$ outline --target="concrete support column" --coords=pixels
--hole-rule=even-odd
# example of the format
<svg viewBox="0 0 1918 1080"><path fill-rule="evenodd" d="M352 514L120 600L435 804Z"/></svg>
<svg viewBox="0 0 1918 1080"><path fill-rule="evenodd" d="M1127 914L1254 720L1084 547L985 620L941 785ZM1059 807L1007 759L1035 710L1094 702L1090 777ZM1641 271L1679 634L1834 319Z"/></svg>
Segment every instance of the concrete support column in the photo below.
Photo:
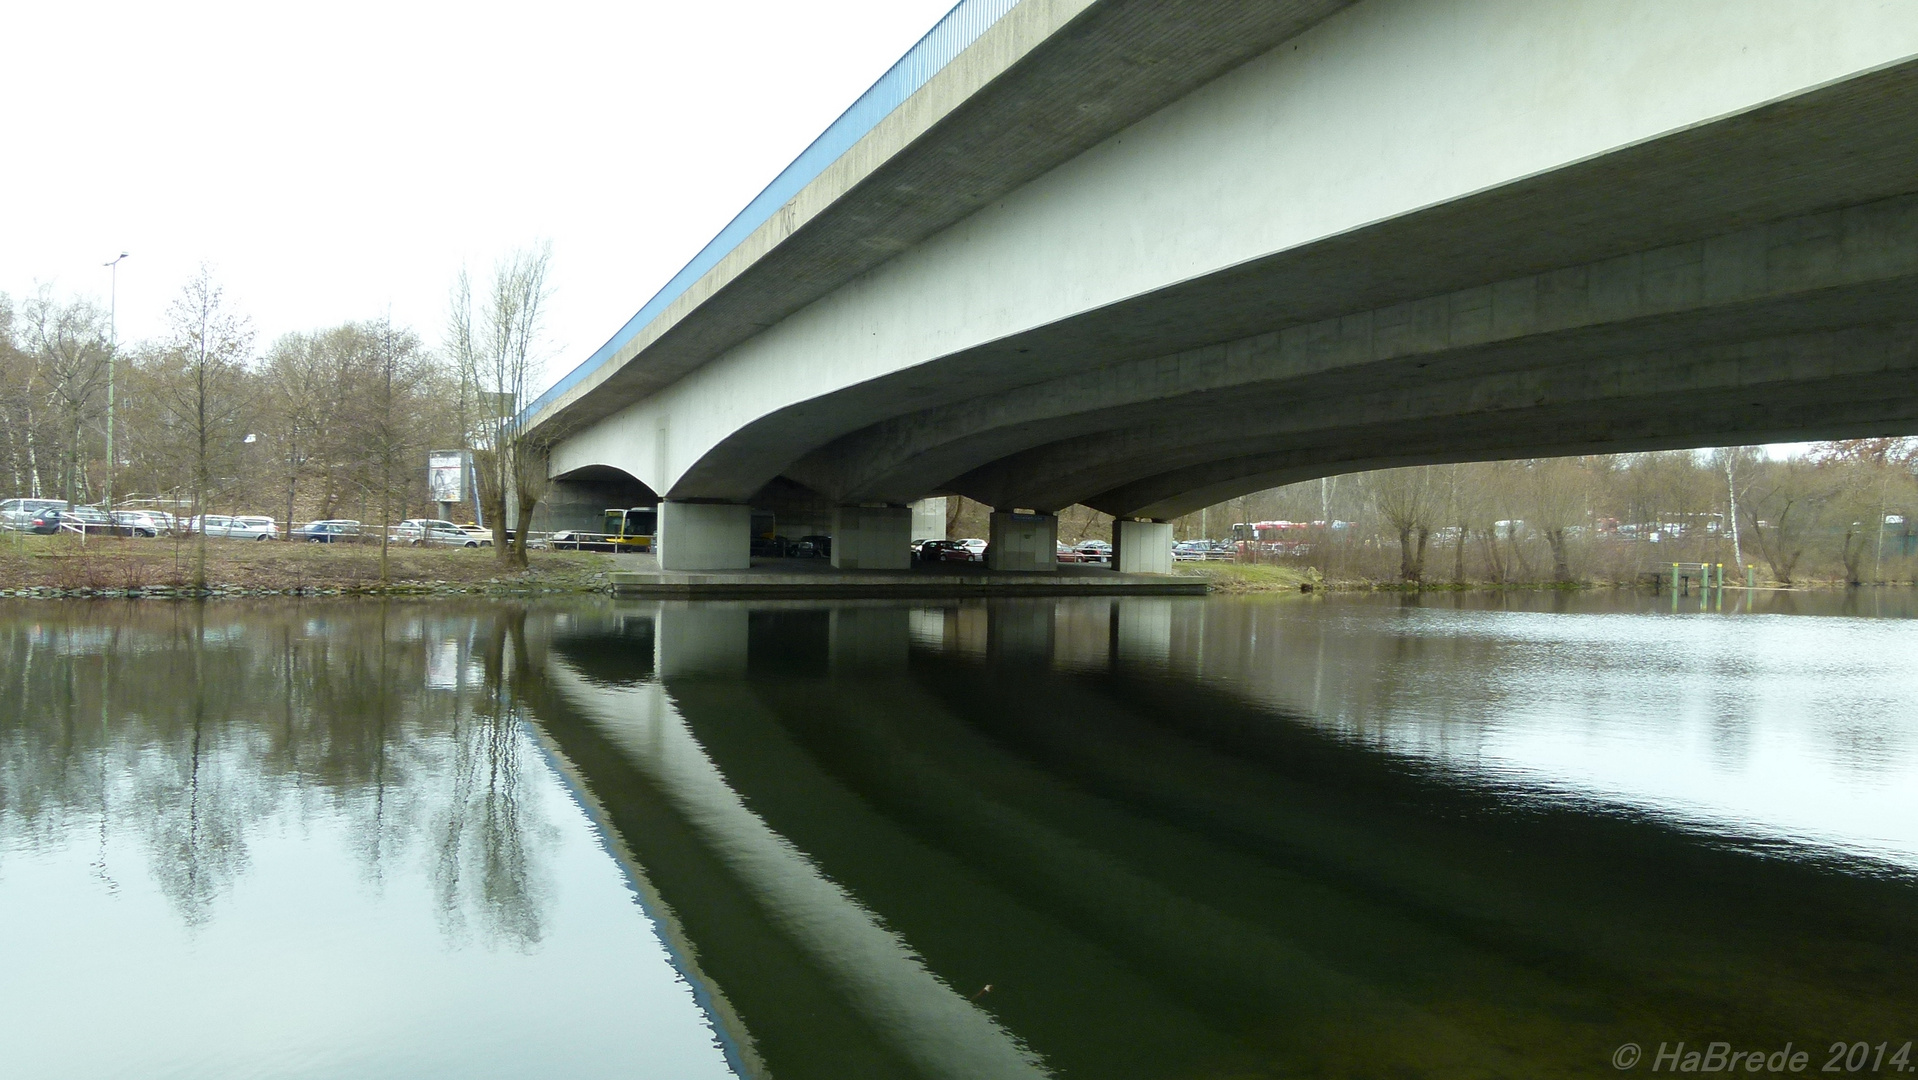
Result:
<svg viewBox="0 0 1918 1080"><path fill-rule="evenodd" d="M996 511L990 515L987 558L988 569L1004 571L1055 571L1057 566L1056 554L1057 520L1055 515L1015 511Z"/></svg>
<svg viewBox="0 0 1918 1080"><path fill-rule="evenodd" d="M1173 529L1169 522L1123 520L1114 521L1112 569L1121 573L1147 573L1170 574L1172 570Z"/></svg>
<svg viewBox="0 0 1918 1080"><path fill-rule="evenodd" d="M665 501L659 505L658 536L655 541L660 569L679 571L708 570L744 570L750 567L751 509L746 505Z"/></svg>
<svg viewBox="0 0 1918 1080"><path fill-rule="evenodd" d="M907 570L911 568L912 511L906 507L872 507L851 506L835 508L833 515L831 560L834 567L841 569Z"/></svg>
<svg viewBox="0 0 1918 1080"><path fill-rule="evenodd" d="M915 541L925 539L947 539L947 497L933 497L910 503L911 519L911 539Z"/></svg>

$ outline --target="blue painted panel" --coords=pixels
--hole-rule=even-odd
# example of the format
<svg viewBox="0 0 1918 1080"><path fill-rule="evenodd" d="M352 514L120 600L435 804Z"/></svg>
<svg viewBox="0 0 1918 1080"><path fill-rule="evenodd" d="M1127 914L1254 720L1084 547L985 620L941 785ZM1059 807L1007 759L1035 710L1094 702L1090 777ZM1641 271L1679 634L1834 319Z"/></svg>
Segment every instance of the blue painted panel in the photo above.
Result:
<svg viewBox="0 0 1918 1080"><path fill-rule="evenodd" d="M791 163L654 296L606 343L529 405L520 416L523 422L578 384L623 347L668 306L880 122L1015 6L1018 0L962 0L949 13Z"/></svg>

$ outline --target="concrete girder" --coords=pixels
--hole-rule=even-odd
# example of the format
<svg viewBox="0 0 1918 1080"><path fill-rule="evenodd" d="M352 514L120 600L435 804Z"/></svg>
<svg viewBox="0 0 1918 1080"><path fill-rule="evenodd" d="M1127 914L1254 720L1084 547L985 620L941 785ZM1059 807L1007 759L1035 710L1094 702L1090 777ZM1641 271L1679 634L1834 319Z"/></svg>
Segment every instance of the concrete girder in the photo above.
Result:
<svg viewBox="0 0 1918 1080"><path fill-rule="evenodd" d="M1130 361L897 417L842 438L795 463L787 474L846 499L906 501L993 460L1069 437L1151 422L1188 395L1214 395L1229 405L1247 390L1290 383L1289 396L1348 395L1352 387L1392 378L1422 384L1436 371L1496 373L1500 367L1536 369L1542 351L1558 364L1646 347L1649 340L1671 345L1801 328L1883 321L1911 311L1918 268L1918 196L1908 196L1778 222L1709 239L1549 271L1166 356Z"/></svg>
<svg viewBox="0 0 1918 1080"><path fill-rule="evenodd" d="M1135 506L1119 494L1142 480L1225 459L1300 451L1322 471L1311 475L1350 471L1343 461L1367 462L1446 452L1405 443L1415 429L1474 450L1457 460L1561 454L1707 444L1713 441L1786 441L1918 426L1918 324L1800 334L1767 340L1701 346L1459 378L1436 377L1347 396L1289 397L1282 388L1229 405L1169 411L1152 423L1053 444L996 462L950 485L968 496L1051 509L1080 502L1116 515L1162 517L1174 514L1158 497ZM1597 418L1616 435L1583 434L1560 447L1559 425L1583 417Z"/></svg>
<svg viewBox="0 0 1918 1080"><path fill-rule="evenodd" d="M544 437L557 439L617 413L624 403L669 384L775 322L1217 77L1301 34L1354 2L1347 0L1023 0L739 245L580 382L540 408L532 420Z"/></svg>
<svg viewBox="0 0 1918 1080"><path fill-rule="evenodd" d="M819 445L896 415L1128 359L1155 356L1464 287L1910 190L1918 149L1918 23L1901 9L1826 3L1578 3L1518 6L1469 0L1447 6L1372 0L1330 17L1289 44L1231 71L789 314L770 308L748 323L757 333L606 421L608 443L579 450L624 465L673 497L743 498ZM574 457L557 445L556 468Z"/></svg>

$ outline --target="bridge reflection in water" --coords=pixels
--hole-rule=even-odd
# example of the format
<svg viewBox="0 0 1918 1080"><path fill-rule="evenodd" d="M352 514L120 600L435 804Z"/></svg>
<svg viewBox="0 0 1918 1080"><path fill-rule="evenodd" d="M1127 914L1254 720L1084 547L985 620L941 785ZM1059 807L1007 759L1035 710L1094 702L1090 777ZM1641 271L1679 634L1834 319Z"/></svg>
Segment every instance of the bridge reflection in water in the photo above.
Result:
<svg viewBox="0 0 1918 1080"><path fill-rule="evenodd" d="M1918 889L1898 866L1842 859L1469 776L1353 738L1322 717L1287 715L1232 692L1261 661L1254 608L1235 613L1200 600L1120 600L947 606L661 603L538 614L519 624L517 694L621 860L746 1073L784 1077L1591 1075L1622 1042L1818 1048L1841 1038L1903 1041L1918 1001ZM1275 676L1327 677L1323 660ZM1202 633L1224 610L1232 634Z"/></svg>

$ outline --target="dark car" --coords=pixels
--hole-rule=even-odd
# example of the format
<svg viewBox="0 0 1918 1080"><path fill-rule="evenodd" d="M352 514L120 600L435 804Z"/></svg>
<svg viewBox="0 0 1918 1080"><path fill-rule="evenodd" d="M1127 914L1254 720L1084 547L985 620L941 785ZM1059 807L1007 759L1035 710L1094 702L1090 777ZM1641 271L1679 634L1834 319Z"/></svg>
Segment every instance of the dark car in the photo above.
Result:
<svg viewBox="0 0 1918 1080"><path fill-rule="evenodd" d="M65 500L36 498L15 498L0 501L0 527L17 530L30 529L32 520L42 512L50 509L64 511L69 505Z"/></svg>
<svg viewBox="0 0 1918 1080"><path fill-rule="evenodd" d="M361 527L360 522L352 520L322 520L308 523L290 531L289 539L317 543L349 542L359 537Z"/></svg>
<svg viewBox="0 0 1918 1080"><path fill-rule="evenodd" d="M788 538L780 535L767 536L755 535L750 542L750 557L785 557L791 544Z"/></svg>
<svg viewBox="0 0 1918 1080"><path fill-rule="evenodd" d="M1084 540L1075 546L1083 562L1094 563L1110 563L1112 555L1112 548L1110 544L1104 541L1094 540Z"/></svg>
<svg viewBox="0 0 1918 1080"><path fill-rule="evenodd" d="M946 541L946 545L937 552L937 560L944 562L984 563L986 559L987 541L975 538Z"/></svg>
<svg viewBox="0 0 1918 1080"><path fill-rule="evenodd" d="M65 513L61 508L49 506L35 512L26 523L27 530L37 534L51 534L59 531Z"/></svg>
<svg viewBox="0 0 1918 1080"><path fill-rule="evenodd" d="M108 533L113 532L114 520L104 511L92 506L77 506L69 509L62 516L62 524L71 527L76 526L90 533Z"/></svg>
<svg viewBox="0 0 1918 1080"><path fill-rule="evenodd" d="M958 541L943 539L928 539L916 543L913 548L913 561L925 563L944 561L941 552L958 544Z"/></svg>
<svg viewBox="0 0 1918 1080"><path fill-rule="evenodd" d="M803 558L830 558L832 538L828 535L815 534L801 537L787 548L788 557Z"/></svg>

